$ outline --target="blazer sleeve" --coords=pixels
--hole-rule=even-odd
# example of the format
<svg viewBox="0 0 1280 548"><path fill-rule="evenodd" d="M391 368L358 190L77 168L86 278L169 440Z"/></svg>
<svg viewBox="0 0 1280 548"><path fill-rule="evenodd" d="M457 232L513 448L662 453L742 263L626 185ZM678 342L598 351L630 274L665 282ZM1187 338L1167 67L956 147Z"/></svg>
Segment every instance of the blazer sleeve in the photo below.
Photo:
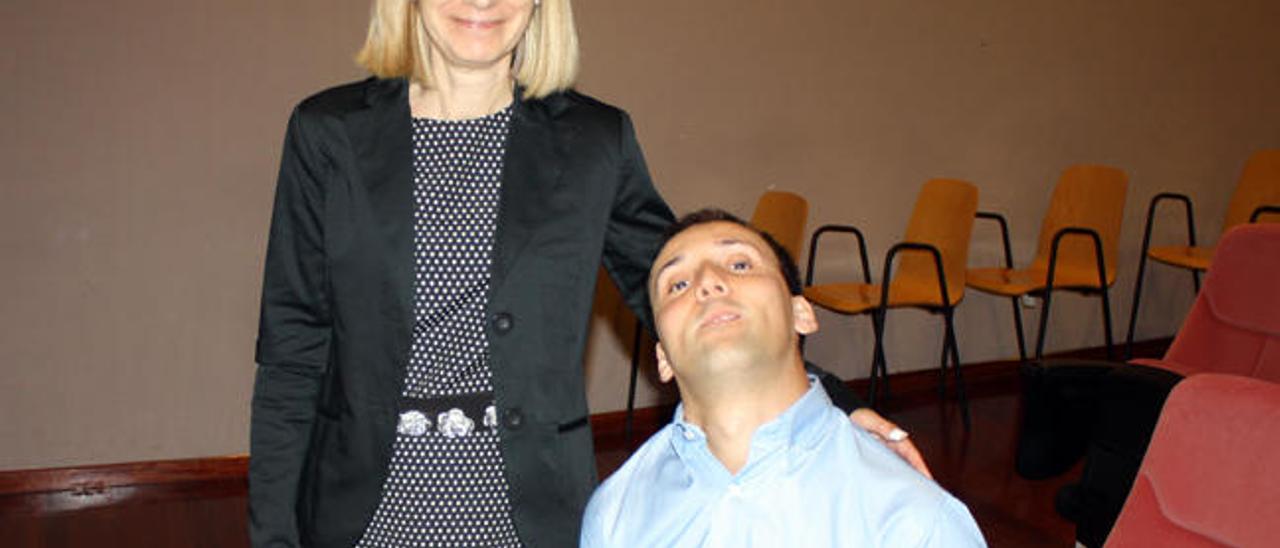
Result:
<svg viewBox="0 0 1280 548"><path fill-rule="evenodd" d="M652 330L651 313L649 309L646 286L650 265L657 250L663 232L674 220L672 212L653 186L644 158L636 138L630 117L624 111L621 115L620 142L619 181L606 230L603 259L604 264L628 305L642 322Z"/></svg>
<svg viewBox="0 0 1280 548"><path fill-rule="evenodd" d="M327 367L332 331L326 284L323 217L325 200L323 183L333 167L316 145L300 110L295 110L290 120L283 149L266 255L256 359L258 366L252 403L249 478L249 522L251 542L254 547L298 546L297 505L299 485L316 413L322 380Z"/></svg>

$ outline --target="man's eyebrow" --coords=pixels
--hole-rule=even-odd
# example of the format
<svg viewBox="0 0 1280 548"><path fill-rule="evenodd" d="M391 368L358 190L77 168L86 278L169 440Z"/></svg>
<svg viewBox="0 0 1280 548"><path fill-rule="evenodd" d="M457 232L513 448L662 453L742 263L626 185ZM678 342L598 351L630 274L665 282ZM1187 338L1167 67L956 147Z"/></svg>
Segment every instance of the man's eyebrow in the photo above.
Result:
<svg viewBox="0 0 1280 548"><path fill-rule="evenodd" d="M652 278L655 281L660 278L664 271L680 262L684 258L683 255L678 255L670 259L664 263L653 273Z"/></svg>
<svg viewBox="0 0 1280 548"><path fill-rule="evenodd" d="M753 247L744 240L737 238L728 237L715 241L716 245L723 246L740 245L744 245L749 247Z"/></svg>
<svg viewBox="0 0 1280 548"><path fill-rule="evenodd" d="M740 247L745 248L757 253L761 252L758 246L751 241L739 238L727 237L714 242L717 247Z"/></svg>

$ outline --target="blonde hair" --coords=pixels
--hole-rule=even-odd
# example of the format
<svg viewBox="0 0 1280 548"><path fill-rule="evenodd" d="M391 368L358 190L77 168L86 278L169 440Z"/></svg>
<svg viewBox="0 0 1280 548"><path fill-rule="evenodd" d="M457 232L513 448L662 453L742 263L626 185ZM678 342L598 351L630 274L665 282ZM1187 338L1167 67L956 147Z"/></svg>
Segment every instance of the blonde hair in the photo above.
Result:
<svg viewBox="0 0 1280 548"><path fill-rule="evenodd" d="M542 0L535 8L526 31L516 50L513 70L516 80L524 89L524 99L539 98L571 88L576 79L579 63L578 42L570 0ZM425 85L430 85L430 43L422 29L416 0L373 0L365 43L356 56L357 63L379 78L406 77Z"/></svg>

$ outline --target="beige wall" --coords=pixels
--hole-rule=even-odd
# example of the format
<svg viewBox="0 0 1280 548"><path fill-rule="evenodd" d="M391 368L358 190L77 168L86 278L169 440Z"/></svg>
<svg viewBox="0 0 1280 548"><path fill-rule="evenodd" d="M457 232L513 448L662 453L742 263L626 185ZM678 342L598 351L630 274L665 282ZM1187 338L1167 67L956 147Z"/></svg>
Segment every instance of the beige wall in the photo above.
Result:
<svg viewBox="0 0 1280 548"><path fill-rule="evenodd" d="M1216 240L1229 191L1250 150L1280 146L1280 5L1269 0L1084 2L792 0L788 2L578 0L585 63L581 89L632 111L659 187L678 212L713 203L748 215L757 194L768 188L792 189L811 198L811 227L830 222L855 223L868 233L874 268L901 231L920 183L936 175L970 179L982 189L981 208L1005 211L1012 225L1016 262L1028 261L1048 193L1062 167L1081 161L1124 167L1132 177L1114 309L1116 339L1124 334L1145 201L1161 189L1195 196L1202 240ZM0 280L7 293L0 321L0 469L217 455L245 451L259 276L279 144L290 105L317 88L361 76L348 60L362 35L367 4L356 0L237 0L198 4L141 0L80 4L15 0L0 7L0 48L5 77L0 155L6 173L0 201L0 240L6 260ZM631 325L608 282L602 283L587 367L593 411L623 407ZM966 362L1004 358L1016 353L1007 301L971 293L957 314L961 351ZM867 375L870 323L822 313L823 332L811 339L809 356L846 377ZM888 354L893 371L934 367L940 342L938 319L907 310L890 316ZM1157 267L1150 274L1140 338L1170 335L1192 300L1186 275ZM1050 349L1101 344L1095 301L1069 296L1056 300ZM995 231L977 231L971 262L995 263L1000 256ZM833 256L820 275L852 266ZM641 404L659 397L645 384Z"/></svg>

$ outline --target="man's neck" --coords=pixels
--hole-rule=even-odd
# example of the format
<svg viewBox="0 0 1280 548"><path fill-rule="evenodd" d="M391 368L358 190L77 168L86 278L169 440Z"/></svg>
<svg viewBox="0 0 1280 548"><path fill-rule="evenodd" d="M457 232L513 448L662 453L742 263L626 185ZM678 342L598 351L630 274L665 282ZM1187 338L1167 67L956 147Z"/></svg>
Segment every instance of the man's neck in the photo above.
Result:
<svg viewBox="0 0 1280 548"><path fill-rule="evenodd" d="M731 474L735 474L746 465L753 435L760 426L778 417L805 394L809 388L809 382L803 368L803 363L797 355L795 365L768 378L754 378L747 376L719 380L713 388L708 390L681 390L684 407L684 420L701 428L706 435L709 449Z"/></svg>

